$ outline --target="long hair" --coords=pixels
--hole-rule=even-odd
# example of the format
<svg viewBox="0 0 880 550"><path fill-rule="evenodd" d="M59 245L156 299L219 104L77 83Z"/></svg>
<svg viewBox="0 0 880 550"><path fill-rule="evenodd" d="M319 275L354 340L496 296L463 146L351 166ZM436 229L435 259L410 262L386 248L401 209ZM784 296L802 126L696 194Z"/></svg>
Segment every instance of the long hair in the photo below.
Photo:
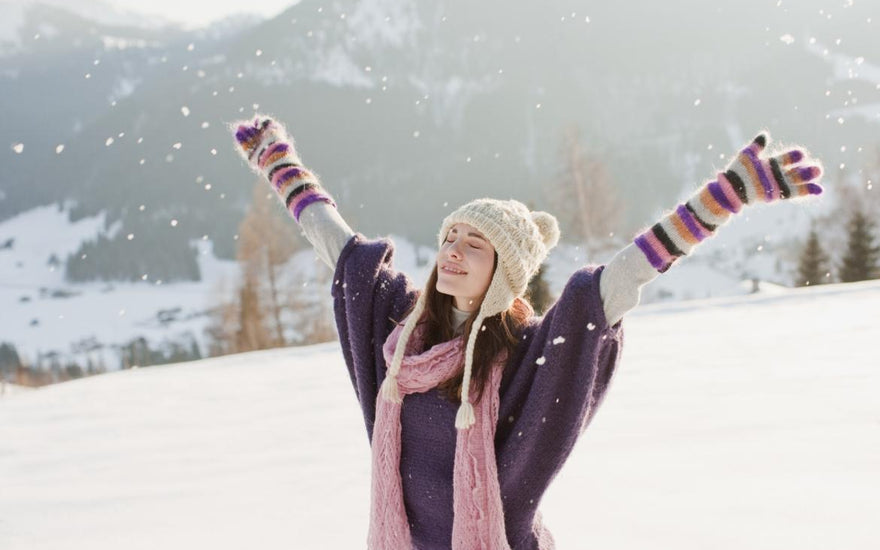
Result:
<svg viewBox="0 0 880 550"><path fill-rule="evenodd" d="M473 403L478 402L491 374L491 365L497 354L506 349L510 358L530 317L534 316L534 310L527 300L517 297L508 309L483 320L483 327L475 343L470 395L474 396ZM424 318L418 322L427 324L422 352L437 344L454 339L453 312L454 297L440 292L436 289L438 267L436 261L423 291L426 295ZM443 398L460 405L464 370L464 349L459 359L457 374L437 386ZM467 342L485 295L484 293L477 307L466 320L461 337ZM496 251L490 282L498 266L498 256ZM400 323L414 310L415 304L396 322Z"/></svg>

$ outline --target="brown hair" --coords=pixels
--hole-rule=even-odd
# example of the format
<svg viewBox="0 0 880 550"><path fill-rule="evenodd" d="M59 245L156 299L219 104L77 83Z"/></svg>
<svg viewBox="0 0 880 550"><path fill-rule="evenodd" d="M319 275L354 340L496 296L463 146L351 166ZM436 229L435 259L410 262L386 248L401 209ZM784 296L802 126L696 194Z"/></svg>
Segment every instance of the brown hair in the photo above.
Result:
<svg viewBox="0 0 880 550"><path fill-rule="evenodd" d="M505 311L484 319L481 332L475 343L470 394L472 403L478 402L489 379L491 362L505 348L511 358L523 328L527 325L528 319L534 315L534 309L526 299L517 296L509 308ZM437 264L435 263L423 292L427 293L424 316L420 323L427 323L423 351L437 344L454 339L453 313L454 297L437 291ZM461 400L464 364L464 349L459 360L460 366L456 375L442 382L437 386L442 396L454 403L459 404ZM479 305L465 321L462 337L466 344L479 311ZM496 251L493 268L492 277L497 269L498 256ZM415 304L402 317L401 322L413 311Z"/></svg>

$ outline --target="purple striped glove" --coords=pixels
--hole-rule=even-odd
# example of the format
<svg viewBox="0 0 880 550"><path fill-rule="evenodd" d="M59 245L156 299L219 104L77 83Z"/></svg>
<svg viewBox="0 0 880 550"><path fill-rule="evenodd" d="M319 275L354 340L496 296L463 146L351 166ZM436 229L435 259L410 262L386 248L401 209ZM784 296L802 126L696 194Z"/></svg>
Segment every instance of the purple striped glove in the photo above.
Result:
<svg viewBox="0 0 880 550"><path fill-rule="evenodd" d="M336 203L321 185L317 177L303 165L296 152L293 139L288 136L283 126L270 118L258 115L252 123L245 121L233 124L237 127L235 134L239 151L252 169L266 178L272 185L281 201L297 222L304 208L315 202L324 201L336 208Z"/></svg>
<svg viewBox="0 0 880 550"><path fill-rule="evenodd" d="M746 147L738 155L715 180L707 183L686 202L667 215L649 229L637 236L634 241L654 268L663 273L680 257L688 254L697 244L714 235L718 227L726 223L732 214L740 212L743 206L760 202L772 202L781 200L821 194L824 190L817 182L822 173L822 167L819 161L810 157L802 147L796 147L785 152L768 156L761 156L770 140L769 132L763 131Z"/></svg>

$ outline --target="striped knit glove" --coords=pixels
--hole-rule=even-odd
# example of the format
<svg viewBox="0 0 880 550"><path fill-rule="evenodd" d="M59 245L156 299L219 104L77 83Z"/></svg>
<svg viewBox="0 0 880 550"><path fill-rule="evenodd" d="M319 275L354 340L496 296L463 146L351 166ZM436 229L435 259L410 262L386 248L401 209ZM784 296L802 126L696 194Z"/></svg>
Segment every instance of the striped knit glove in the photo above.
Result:
<svg viewBox="0 0 880 550"><path fill-rule="evenodd" d="M687 201L650 228L636 237L634 241L654 268L662 274L680 257L689 254L696 245L715 234L717 228L727 222L732 213L738 213L744 205L822 194L823 188L816 182L822 174L821 163L816 159L810 158L801 147L767 157L761 155L770 139L769 132L763 131L727 166L724 173L719 173L716 180L707 183Z"/></svg>
<svg viewBox="0 0 880 550"><path fill-rule="evenodd" d="M272 185L281 201L297 222L304 208L317 201L324 201L336 208L336 203L321 185L317 177L302 165L295 149L293 139L289 137L282 125L267 117L258 115L253 122L239 122L235 134L239 151L253 170L265 177Z"/></svg>

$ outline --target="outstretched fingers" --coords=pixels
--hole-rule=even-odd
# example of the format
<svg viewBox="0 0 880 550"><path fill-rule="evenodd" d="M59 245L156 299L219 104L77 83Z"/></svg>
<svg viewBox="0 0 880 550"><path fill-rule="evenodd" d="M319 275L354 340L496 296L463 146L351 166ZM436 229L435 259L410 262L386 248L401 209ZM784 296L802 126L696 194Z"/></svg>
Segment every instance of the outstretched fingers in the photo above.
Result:
<svg viewBox="0 0 880 550"><path fill-rule="evenodd" d="M816 181L822 174L822 168L818 165L806 165L792 168L785 172L785 177L788 182L791 192L791 197L798 197L812 195L819 195L824 192L824 188Z"/></svg>
<svg viewBox="0 0 880 550"><path fill-rule="evenodd" d="M785 171L785 175L788 180L789 181L795 184L810 182L819 178L822 174L822 168L818 165L806 165L791 168Z"/></svg>
<svg viewBox="0 0 880 550"><path fill-rule="evenodd" d="M805 152L801 149L796 148L773 156L772 158L776 160L783 167L798 163L803 160L806 156Z"/></svg>
<svg viewBox="0 0 880 550"><path fill-rule="evenodd" d="M762 152L763 152L770 140L769 132L765 131L761 131L746 148L742 149L742 153L755 157L757 157Z"/></svg>

